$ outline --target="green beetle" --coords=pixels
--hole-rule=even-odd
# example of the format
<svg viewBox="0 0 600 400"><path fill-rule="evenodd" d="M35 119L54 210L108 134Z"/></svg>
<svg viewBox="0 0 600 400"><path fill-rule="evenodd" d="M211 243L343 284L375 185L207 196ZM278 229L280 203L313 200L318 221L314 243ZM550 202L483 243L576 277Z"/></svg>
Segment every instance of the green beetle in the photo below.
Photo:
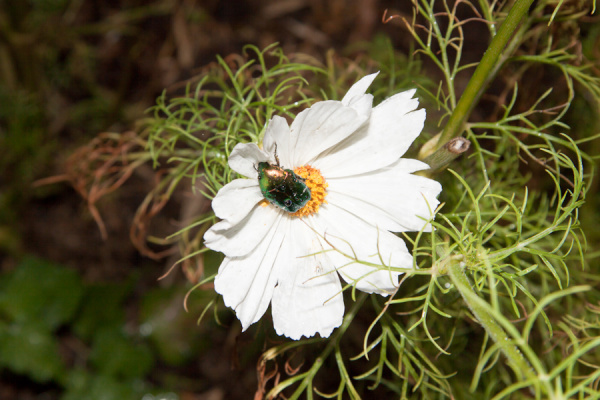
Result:
<svg viewBox="0 0 600 400"><path fill-rule="evenodd" d="M259 186L264 197L272 204L288 212L293 213L302 208L311 198L311 192L306 184L304 179L299 176L289 169L283 169L280 165L275 146L275 152L276 166L267 162L259 162L257 169Z"/></svg>

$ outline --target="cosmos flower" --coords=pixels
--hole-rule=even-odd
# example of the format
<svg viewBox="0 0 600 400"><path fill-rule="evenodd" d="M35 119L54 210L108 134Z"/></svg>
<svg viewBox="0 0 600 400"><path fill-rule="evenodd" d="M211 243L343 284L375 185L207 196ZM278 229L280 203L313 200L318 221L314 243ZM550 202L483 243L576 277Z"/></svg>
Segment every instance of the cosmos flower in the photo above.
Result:
<svg viewBox="0 0 600 400"><path fill-rule="evenodd" d="M427 223L439 202L436 198L442 189L438 182L412 173L429 167L418 160L400 158L423 129L425 110L417 110L418 100L412 98L416 90L399 93L372 108L373 95L364 93L378 74L372 74L355 83L341 101L322 101L299 113L290 127L284 118L275 116L268 125L261 148L255 143L237 144L228 159L230 168L249 179L236 179L222 188L212 202L213 211L220 220L204 236L206 247L225 254L214 283L215 290L223 296L225 305L235 310L244 330L261 318L270 304L276 333L297 339L317 334L327 338L343 321L344 307L341 279L362 291L387 296L396 289L402 270L412 268L413 260L403 240L391 232L429 231L432 227Z"/></svg>

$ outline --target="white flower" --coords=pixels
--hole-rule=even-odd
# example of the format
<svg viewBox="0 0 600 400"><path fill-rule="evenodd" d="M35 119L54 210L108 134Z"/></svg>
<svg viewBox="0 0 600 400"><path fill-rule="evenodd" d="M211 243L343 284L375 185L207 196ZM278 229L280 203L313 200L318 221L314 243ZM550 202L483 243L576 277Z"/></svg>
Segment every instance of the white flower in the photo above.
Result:
<svg viewBox="0 0 600 400"><path fill-rule="evenodd" d="M229 163L231 169L250 179L236 179L221 189L212 202L213 211L221 220L204 235L206 247L226 254L215 280L215 290L223 296L225 304L235 310L244 330L259 320L271 303L274 328L277 333L295 339L316 334L326 337L342 322L344 310L340 277L362 291L386 296L397 288L401 269L412 268L412 258L403 240L391 232L430 230L431 226L426 223L439 203L436 197L442 189L438 182L410 173L429 168L418 160L400 158L423 129L425 110L416 110L419 101L412 98L416 90L398 93L372 109L373 96L365 93L377 74L364 77L352 87L341 101L322 101L299 113L290 128L284 118L274 116L266 130L262 149L255 144L238 144L230 154ZM291 169L304 178L312 193L312 199L299 211L291 213L266 201L257 178L260 162L277 165L275 151L282 168ZM363 262L387 266L379 268L367 265Z"/></svg>

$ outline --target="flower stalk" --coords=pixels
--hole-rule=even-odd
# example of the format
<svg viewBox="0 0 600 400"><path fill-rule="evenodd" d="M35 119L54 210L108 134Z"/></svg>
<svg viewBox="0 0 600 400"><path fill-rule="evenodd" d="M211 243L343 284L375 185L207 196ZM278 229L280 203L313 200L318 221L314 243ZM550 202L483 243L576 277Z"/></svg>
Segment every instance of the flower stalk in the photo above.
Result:
<svg viewBox="0 0 600 400"><path fill-rule="evenodd" d="M468 150L470 147L470 141L460 136L453 138L441 147L431 154L422 160L431 167L427 171L428 175L435 171L441 170L447 166L453 161ZM424 145L422 151L427 148Z"/></svg>
<svg viewBox="0 0 600 400"><path fill-rule="evenodd" d="M474 292L470 284L464 271L465 264L454 260L446 264L446 271L449 275L455 287L477 320L483 327L499 348L507 358L509 363L515 372L522 379L536 380L536 374L523 355L515 343L515 339L510 336L496 320L489 309L489 305Z"/></svg>
<svg viewBox="0 0 600 400"><path fill-rule="evenodd" d="M458 136L462 133L464 124L481 93L482 89L488 81L493 72L498 69L498 61L522 19L526 14L534 0L517 0L512 7L497 33L493 38L467 85L456 107L450 117L436 145L436 150L453 138Z"/></svg>

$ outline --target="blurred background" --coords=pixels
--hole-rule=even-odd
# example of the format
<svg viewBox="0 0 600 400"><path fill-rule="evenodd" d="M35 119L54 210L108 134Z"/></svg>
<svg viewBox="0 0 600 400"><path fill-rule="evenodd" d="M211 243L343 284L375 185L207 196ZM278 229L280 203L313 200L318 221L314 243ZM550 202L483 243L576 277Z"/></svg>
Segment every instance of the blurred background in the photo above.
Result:
<svg viewBox="0 0 600 400"><path fill-rule="evenodd" d="M390 49L409 56L413 52L412 39L399 18L383 24L384 13L412 18L411 2L403 0L33 0L0 0L0 400L158 399L205 400L253 398L266 373L257 363L261 353L274 339L255 327L242 334L235 316L227 310L215 317L210 313L197 325L202 309L216 297L212 290L196 290L188 301L189 314L182 308L190 279L177 268L166 279L159 280L177 259L177 254L142 252L131 241L132 226L138 207L157 180L151 165L140 166L119 190L105 194L93 210L64 174L73 154L85 154L88 144L104 132L133 132L163 90L169 96L180 94L186 83L220 56L242 54L244 45L255 44L260 50L277 41L286 54L305 53L324 65L329 57L351 60L364 59L378 49ZM182 196L176 196L152 220L151 235L162 238L176 231L185 211ZM487 45L487 28L482 24L470 24L462 62L477 62ZM583 17L586 42L578 47L598 59L600 29L596 19ZM534 78L520 86L522 93L543 91L557 76L536 74ZM481 119L499 110L501 103L491 101L488 108L475 109L472 118ZM574 123L596 129L577 114ZM435 81L430 65L422 66ZM557 37L569 38L569 32L557 32ZM362 337L357 336L356 347L360 349ZM381 392L366 395L381 399Z"/></svg>
<svg viewBox="0 0 600 400"><path fill-rule="evenodd" d="M303 52L323 61L331 48L341 57L361 57L376 39L387 35L398 50L408 52L410 39L399 23L382 24L384 9L394 14L412 15L410 2L377 0L100 0L1 0L0 13L0 399L237 399L252 398L257 387L256 364L261 348L239 355L238 348L252 342L252 336L244 337L217 324L210 315L198 326L199 311L190 297L190 314L182 309L186 279L178 269L165 281L158 281L172 263L172 258L154 259L142 256L130 241L130 229L137 207L154 183L151 165L138 169L125 185L96 204L106 230L105 238L83 199L69 182L60 182L68 157L102 132L125 132L133 129L163 90L172 95L218 55L240 54L245 44L254 44L261 48L278 41L287 54ZM175 199L153 222L153 234L163 237L175 231L180 206ZM229 312L221 322L228 326L239 324Z"/></svg>

